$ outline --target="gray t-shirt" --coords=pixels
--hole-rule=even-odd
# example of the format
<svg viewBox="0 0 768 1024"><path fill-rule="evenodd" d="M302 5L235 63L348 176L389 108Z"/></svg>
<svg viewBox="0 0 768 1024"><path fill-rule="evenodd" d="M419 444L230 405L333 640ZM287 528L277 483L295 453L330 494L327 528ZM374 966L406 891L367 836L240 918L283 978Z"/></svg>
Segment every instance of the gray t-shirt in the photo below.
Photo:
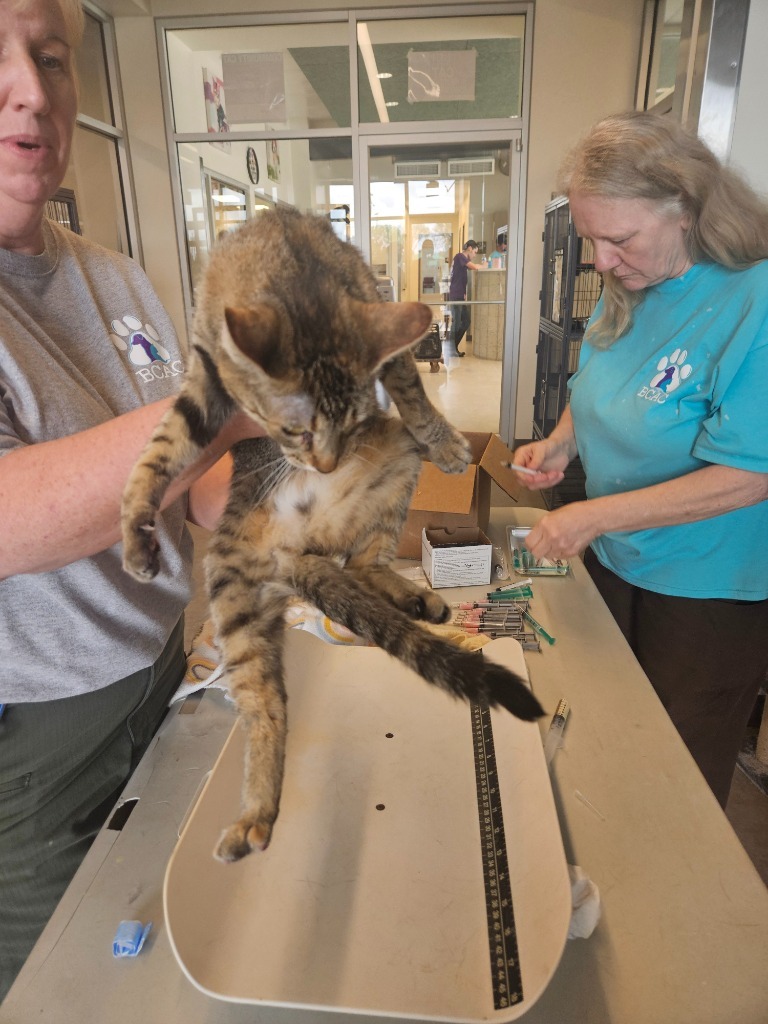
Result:
<svg viewBox="0 0 768 1024"><path fill-rule="evenodd" d="M34 257L0 250L0 456L21 447L70 435L177 392L184 369L180 347L173 326L142 269L129 258L104 249L55 224L45 222L45 252ZM155 662L189 599L192 541L185 525L186 499L174 503L157 521L162 552L160 573L152 585L140 585L121 569L121 543L55 571L17 575L0 581L0 702L40 701L95 691Z"/></svg>

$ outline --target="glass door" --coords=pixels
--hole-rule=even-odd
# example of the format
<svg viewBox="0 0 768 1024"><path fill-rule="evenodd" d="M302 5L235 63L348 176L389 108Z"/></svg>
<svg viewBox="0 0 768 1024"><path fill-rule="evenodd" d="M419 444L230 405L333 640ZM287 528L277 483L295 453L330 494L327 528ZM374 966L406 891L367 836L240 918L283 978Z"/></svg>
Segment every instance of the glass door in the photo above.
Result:
<svg viewBox="0 0 768 1024"><path fill-rule="evenodd" d="M421 301L429 306L443 342L443 360L437 380L424 380L431 397L459 429L499 431L505 436L504 423L513 423L519 340L520 279L518 263L521 180L517 133L471 133L431 136L427 144L411 136L362 137L360 163L362 181L360 246L394 301ZM455 259L470 239L479 245L473 262L483 268L468 272L466 296L456 296L450 282ZM467 358L455 356L457 342ZM427 374L435 368L433 362L424 368Z"/></svg>

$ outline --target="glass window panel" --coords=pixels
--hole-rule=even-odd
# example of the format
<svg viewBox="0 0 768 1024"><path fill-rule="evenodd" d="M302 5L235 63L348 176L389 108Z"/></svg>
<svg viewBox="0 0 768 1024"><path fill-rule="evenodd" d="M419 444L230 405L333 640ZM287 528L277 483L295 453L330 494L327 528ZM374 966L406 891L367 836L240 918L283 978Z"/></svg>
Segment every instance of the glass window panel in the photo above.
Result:
<svg viewBox="0 0 768 1024"><path fill-rule="evenodd" d="M74 193L81 232L85 237L115 251L131 254L125 212L122 184L117 155L116 143L113 139L77 125L74 134L69 167L61 187L71 189Z"/></svg>
<svg viewBox="0 0 768 1024"><path fill-rule="evenodd" d="M370 186L371 220L401 218L405 217L405 182L377 181L372 178Z"/></svg>
<svg viewBox="0 0 768 1024"><path fill-rule="evenodd" d="M233 131L343 127L350 127L349 55L346 38L347 23L331 23L268 25L174 30L166 33L175 128L176 132Z"/></svg>
<svg viewBox="0 0 768 1024"><path fill-rule="evenodd" d="M184 143L177 146L184 212L188 264L193 293L200 279L213 241L221 232L279 204L294 206L305 212L313 212L329 217L340 238L355 241L354 200L352 181L352 139L306 139Z"/></svg>
<svg viewBox="0 0 768 1024"><path fill-rule="evenodd" d="M358 26L359 119L364 123L376 123L520 117L522 112L522 85L525 15L362 21Z"/></svg>
<svg viewBox="0 0 768 1024"><path fill-rule="evenodd" d="M501 257L506 248L509 214L509 143L452 143L432 144L426 139L420 146L394 144L371 146L368 166L371 222L371 264L379 274L392 280L395 296L400 300L416 299L432 307L434 319L444 335L451 323L455 304L446 301L453 258L470 237L479 242L481 258L495 252L502 274L486 274L481 297L471 294L474 277L470 277L470 298L478 345L493 332L495 345L497 331L490 332L488 324L503 305L506 282L506 263ZM434 177L418 176L419 169L428 170Z"/></svg>
<svg viewBox="0 0 768 1024"><path fill-rule="evenodd" d="M647 107L652 107L669 99L674 91L681 35L684 0L658 0L657 6L654 37L652 43L652 58L649 78Z"/></svg>
<svg viewBox="0 0 768 1024"><path fill-rule="evenodd" d="M79 112L108 124L114 124L114 120L107 68L102 25L97 19L86 13L83 41L77 52L77 69L80 93L79 100Z"/></svg>
<svg viewBox="0 0 768 1024"><path fill-rule="evenodd" d="M244 224L249 215L250 199L245 189L234 186L211 175L207 175L208 192L212 222L212 236L218 240L224 235Z"/></svg>
<svg viewBox="0 0 768 1024"><path fill-rule="evenodd" d="M205 184L202 159L196 145L184 144L177 147L177 151L185 226L187 263L193 291L195 290L201 277L209 250L209 227L207 223L207 203L205 193Z"/></svg>
<svg viewBox="0 0 768 1024"><path fill-rule="evenodd" d="M455 204L456 194L453 180L440 180L435 179L428 181L408 181L408 207L411 215L444 214L453 214L455 210Z"/></svg>

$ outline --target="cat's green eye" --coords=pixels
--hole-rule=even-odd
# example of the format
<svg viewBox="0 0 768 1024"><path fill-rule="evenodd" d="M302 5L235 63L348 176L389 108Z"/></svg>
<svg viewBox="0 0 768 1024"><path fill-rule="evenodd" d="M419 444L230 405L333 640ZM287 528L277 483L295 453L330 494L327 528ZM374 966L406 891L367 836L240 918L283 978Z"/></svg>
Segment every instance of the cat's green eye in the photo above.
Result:
<svg viewBox="0 0 768 1024"><path fill-rule="evenodd" d="M282 427L281 431L285 436L290 437L300 437L307 432L301 427L295 428Z"/></svg>

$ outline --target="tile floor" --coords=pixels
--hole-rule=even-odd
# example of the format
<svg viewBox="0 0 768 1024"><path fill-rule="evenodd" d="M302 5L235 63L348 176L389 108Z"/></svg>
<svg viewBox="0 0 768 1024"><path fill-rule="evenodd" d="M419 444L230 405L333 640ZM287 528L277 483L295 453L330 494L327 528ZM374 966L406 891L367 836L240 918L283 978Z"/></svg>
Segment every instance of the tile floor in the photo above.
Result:
<svg viewBox="0 0 768 1024"><path fill-rule="evenodd" d="M422 379L429 397L451 422L465 431L498 431L501 363L473 358L471 343L466 358L449 360L448 367L441 365L438 373L431 372L428 362L420 364ZM764 881L768 884L768 797L738 767L735 773L726 813L733 827ZM187 612L187 647L206 614L206 604L200 577L198 556L196 596ZM197 530L195 534L196 551L201 553L205 544L205 532ZM501 504L506 496L497 488L494 501ZM531 505L540 505L536 495L531 494Z"/></svg>
<svg viewBox="0 0 768 1024"><path fill-rule="evenodd" d="M419 363L424 386L430 399L444 414L449 421L464 431L481 431L498 432L499 419L501 376L501 362L472 358L472 344L468 344L465 358L453 357L435 373L430 371L430 363Z"/></svg>

